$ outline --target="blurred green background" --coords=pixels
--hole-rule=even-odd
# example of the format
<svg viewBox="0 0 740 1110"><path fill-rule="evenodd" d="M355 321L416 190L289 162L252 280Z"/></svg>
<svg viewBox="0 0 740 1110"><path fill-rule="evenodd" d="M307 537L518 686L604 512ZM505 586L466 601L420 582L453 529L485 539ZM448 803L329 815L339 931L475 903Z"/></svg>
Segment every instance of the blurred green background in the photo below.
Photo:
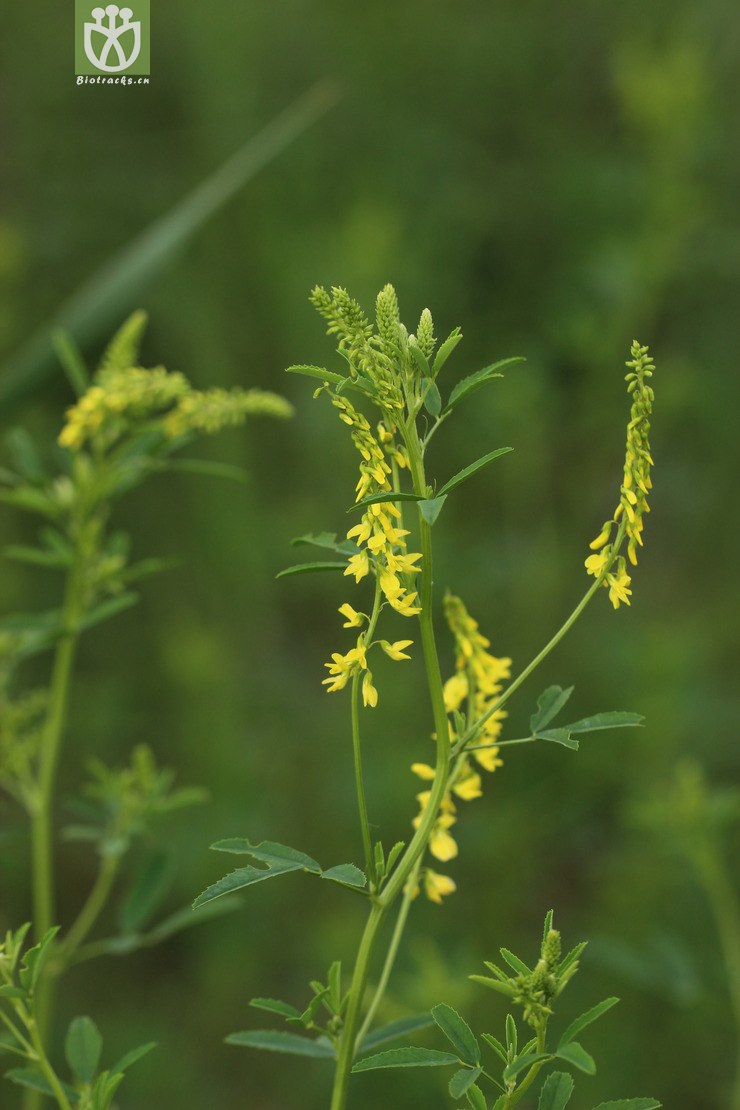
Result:
<svg viewBox="0 0 740 1110"><path fill-rule="evenodd" d="M282 840L329 864L361 857L353 806L347 698L322 692L322 662L346 641L336 607L354 595L332 575L275 581L275 573L296 559L288 541L306 530L344 530L357 462L343 427L307 381L282 375L290 362L337 363L306 294L314 283L343 284L370 308L378 288L392 280L411 329L427 304L441 336L460 323L466 338L446 370L449 382L498 358L521 353L528 361L462 407L430 448L430 470L443 480L477 456L504 444L516 450L455 492L437 526L436 585L461 593L499 653L524 666L586 589L585 548L617 499L627 408L622 365L633 337L650 344L658 364L654 426L655 490L631 608L613 612L604 593L510 706L510 735L520 735L544 686L576 684L572 717L617 707L646 714L644 730L593 736L580 751L516 748L459 822L460 858L447 868L459 890L443 907L416 905L384 1013L388 1018L447 999L481 1028L500 1032L504 1005L466 980L502 944L533 955L544 911L552 905L566 941L594 940L562 1004L565 1018L610 993L624 1000L587 1038L600 1072L581 1081L576 1110L607 1098L651 1093L675 1110L725 1107L736 1043L714 922L688 868L628 821L629 808L693 753L715 783L737 780L737 477L739 189L740 12L729 0L584 3L355 4L294 0L251 5L152 3L152 75L150 87L76 87L71 11L45 1L4 6L0 69L3 135L0 231L0 346L6 360L2 429L21 423L50 446L71 396L61 372L30 377L16 354L77 287L318 79L339 82L341 101L250 180L116 316L142 305L152 314L143 361L185 371L197 385L255 385L282 391L298 408L290 425L253 424L204 446L203 455L246 466L248 486L183 475L156 478L122 505L118 520L133 533L137 555L183 554L184 566L144 585L141 605L86 638L73 699L62 793L74 792L87 754L122 763L133 743L147 741L183 784L205 784L212 800L161 827L176 840L179 870L168 908L185 903L225 870L206 845L224 835ZM132 1071L121 1092L121 1106L276 1110L325 1106L329 1079L321 1065L223 1046L226 1033L265 1024L247 999L265 994L300 1002L334 957L352 961L364 910L349 894L293 876L250 892L241 911L137 956L84 965L68 975L59 1019L92 1013L113 1056L149 1038L161 1047ZM370 812L387 842L406 836L418 785L407 766L429 755L430 722L418 660L377 673L382 702L366 726ZM3 803L0 930L29 914L26 824L11 803ZM442 1079L434 1073L358 1077L353 1106L447 1106ZM2 561L1 612L54 605L59 584L45 573ZM59 851L61 911L69 915L87 890L95 865L80 845ZM102 317L86 321L85 350L94 359L110 328ZM33 521L0 514L1 541L33 535Z"/></svg>

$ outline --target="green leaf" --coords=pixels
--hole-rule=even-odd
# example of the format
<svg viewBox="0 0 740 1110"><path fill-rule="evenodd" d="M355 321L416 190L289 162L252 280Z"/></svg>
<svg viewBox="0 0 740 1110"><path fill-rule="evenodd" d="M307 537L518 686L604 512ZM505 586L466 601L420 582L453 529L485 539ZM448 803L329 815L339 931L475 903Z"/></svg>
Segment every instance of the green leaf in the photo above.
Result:
<svg viewBox="0 0 740 1110"><path fill-rule="evenodd" d="M303 94L178 202L113 255L78 288L57 313L6 366L0 378L0 411L6 412L12 402L17 402L32 392L58 369L50 337L61 329L69 332L83 349L87 343L110 330L137 304L146 286L177 258L184 247L205 224L261 170L285 150L337 101L336 89L326 82L320 82Z"/></svg>
<svg viewBox="0 0 740 1110"><path fill-rule="evenodd" d="M455 386L450 395L447 405L445 410L450 410L462 400L490 381L503 377L501 370L506 367L525 361L520 355L501 360L482 369L466 377Z"/></svg>
<svg viewBox="0 0 740 1110"><path fill-rule="evenodd" d="M512 1014L508 1013L506 1019L505 1024L507 1048L516 1055L518 1044L518 1033L515 1020Z"/></svg>
<svg viewBox="0 0 740 1110"><path fill-rule="evenodd" d="M564 1060L587 1074L592 1075L596 1073L596 1065L594 1060L578 1042L573 1041L558 1048L555 1054L558 1059Z"/></svg>
<svg viewBox="0 0 740 1110"><path fill-rule="evenodd" d="M287 373L297 374L312 377L320 380L323 382L331 382L335 384L340 384L345 380L345 376L329 371L324 368L311 365L292 365L286 368Z"/></svg>
<svg viewBox="0 0 740 1110"><path fill-rule="evenodd" d="M485 986L507 997L512 998L516 993L516 989L507 982L492 978L476 975L472 975L468 977L473 981Z"/></svg>
<svg viewBox="0 0 740 1110"><path fill-rule="evenodd" d="M428 499L423 499L418 502L418 506L421 514L424 519L430 526L434 524L441 510L446 499L446 494Z"/></svg>
<svg viewBox="0 0 740 1110"><path fill-rule="evenodd" d="M424 1013L395 1020L380 1027L369 1034L361 1044L360 1051L364 1052L402 1036L417 1031L431 1027L434 1023L433 1019L429 1013Z"/></svg>
<svg viewBox="0 0 740 1110"><path fill-rule="evenodd" d="M316 562L297 565L286 568L276 575L277 579L288 576L300 574L306 574L315 572L334 571L345 571L348 563L346 562Z"/></svg>
<svg viewBox="0 0 740 1110"><path fill-rule="evenodd" d="M509 1065L504 1069L503 1076L506 1081L512 1079L522 1071L528 1069L531 1065L540 1061L544 1061L552 1059L552 1054L536 1053L527 1053L517 1058Z"/></svg>
<svg viewBox="0 0 740 1110"><path fill-rule="evenodd" d="M238 869L211 886L194 900L193 908L197 908L223 895L281 874L301 870L321 875L321 869L318 863L306 855L286 846L271 842L261 842L257 845L252 845L248 840L241 838L231 838L214 843L211 847L215 850L248 855L267 865L264 869L251 866Z"/></svg>
<svg viewBox="0 0 740 1110"><path fill-rule="evenodd" d="M122 1074L135 1063L157 1047L157 1042L147 1042L131 1050L122 1056L110 1070L108 1074L115 1075Z"/></svg>
<svg viewBox="0 0 740 1110"><path fill-rule="evenodd" d="M422 382L422 395L424 399L424 406L431 416L439 417L442 407L442 399L438 388L433 380L426 378Z"/></svg>
<svg viewBox="0 0 740 1110"><path fill-rule="evenodd" d="M9 984L0 986L0 999L4 998L17 999L25 999L27 996L27 991Z"/></svg>
<svg viewBox="0 0 740 1110"><path fill-rule="evenodd" d="M450 1053L429 1049L412 1047L396 1048L359 1060L352 1069L353 1073L386 1068L405 1067L427 1067L442 1066L459 1063L458 1057Z"/></svg>
<svg viewBox="0 0 740 1110"><path fill-rule="evenodd" d="M269 998L262 998L258 997L250 1000L249 1005L258 1009L274 1013L287 1018L292 1018L296 1019L300 1018L300 1011L295 1007L288 1003L282 1001Z"/></svg>
<svg viewBox="0 0 740 1110"><path fill-rule="evenodd" d="M445 495L475 473L487 465L496 458L510 452L514 449L509 447L504 447L491 452L480 458L456 474L443 485L439 492L440 496Z"/></svg>
<svg viewBox="0 0 740 1110"><path fill-rule="evenodd" d="M119 914L119 927L124 932L135 932L147 923L166 895L172 879L174 868L172 855L167 852L154 852L147 856L139 868L130 890L121 907Z"/></svg>
<svg viewBox="0 0 740 1110"><path fill-rule="evenodd" d="M34 1068L14 1068L4 1073L4 1077L19 1085L55 1098L53 1090L44 1076ZM79 1094L68 1084L60 1081L60 1085L65 1094L75 1106L79 1100Z"/></svg>
<svg viewBox="0 0 740 1110"><path fill-rule="evenodd" d="M90 383L90 374L80 351L71 336L66 331L57 331L51 336L54 349L61 365L75 394L79 397L85 393Z"/></svg>
<svg viewBox="0 0 740 1110"><path fill-rule="evenodd" d="M186 929L194 927L239 908L242 904L242 900L235 896L223 897L220 902L206 904L194 910L192 906L183 907L167 917L147 932L143 939L143 943L147 946L153 946Z"/></svg>
<svg viewBox="0 0 740 1110"><path fill-rule="evenodd" d="M32 483L40 483L44 481L46 476L43 464L33 438L24 427L15 427L10 429L5 437L5 442L14 468L23 478Z"/></svg>
<svg viewBox="0 0 740 1110"><path fill-rule="evenodd" d="M432 369L432 377L436 378L446 362L458 344L463 338L462 333L459 328L455 328L441 345L438 350L433 362Z"/></svg>
<svg viewBox="0 0 740 1110"><path fill-rule="evenodd" d="M583 1029L596 1020L620 1001L617 997L610 997L590 1009L582 1014L571 1023L561 1037L558 1047L558 1051L573 1040Z"/></svg>
<svg viewBox="0 0 740 1110"><path fill-rule="evenodd" d="M59 553L40 548L18 545L9 545L3 549L4 557L28 564L60 569L70 566L70 559L63 556Z"/></svg>
<svg viewBox="0 0 740 1110"><path fill-rule="evenodd" d="M30 992L35 989L42 969L49 952L49 947L59 930L59 925L48 930L40 942L28 950L23 957L22 963L19 974L20 985Z"/></svg>
<svg viewBox="0 0 740 1110"><path fill-rule="evenodd" d="M554 1072L547 1077L541 1090L538 1103L538 1110L564 1110L570 1100L574 1087L574 1081L569 1074L562 1072Z"/></svg>
<svg viewBox="0 0 740 1110"><path fill-rule="evenodd" d="M267 1030L255 1030L234 1033L225 1038L225 1043L235 1045L295 1055L319 1058L334 1058L334 1051L330 1043L325 1040L312 1040L290 1032Z"/></svg>
<svg viewBox="0 0 740 1110"><path fill-rule="evenodd" d="M290 541L292 546L305 545L309 545L343 554L351 555L356 553L360 550L357 545L348 540L338 541L336 533L322 532L317 534L307 534L296 537Z"/></svg>
<svg viewBox="0 0 740 1110"><path fill-rule="evenodd" d="M649 1098L634 1098L630 1099L623 1099L600 1103L594 1110L660 1110L662 1104L656 1100Z"/></svg>
<svg viewBox="0 0 740 1110"><path fill-rule="evenodd" d="M537 709L530 719L530 728L533 735L544 728L561 710L572 694L574 686L564 689L556 685L547 688L537 699Z"/></svg>
<svg viewBox="0 0 740 1110"><path fill-rule="evenodd" d="M37 514L52 520L60 516L60 508L56 501L41 490L29 485L24 485L6 490L0 490L0 502L6 503L22 510Z"/></svg>
<svg viewBox="0 0 740 1110"><path fill-rule="evenodd" d="M362 870L353 864L349 863L335 866L321 873L321 877L349 887L362 889L366 886L367 882L366 876Z"/></svg>
<svg viewBox="0 0 740 1110"><path fill-rule="evenodd" d="M65 1041L65 1056L68 1064L77 1081L82 1084L88 1084L92 1082L97 1070L102 1050L102 1038L92 1019L86 1016L73 1018L69 1026Z"/></svg>
<svg viewBox="0 0 740 1110"><path fill-rule="evenodd" d="M408 347L409 352L423 380L431 378L431 372L427 358L417 344L413 342L409 342Z"/></svg>
<svg viewBox="0 0 740 1110"><path fill-rule="evenodd" d="M500 950L501 956L510 967L519 974L526 975L531 975L532 971L522 960L509 950L502 947Z"/></svg>
<svg viewBox="0 0 740 1110"><path fill-rule="evenodd" d="M389 491L383 491L368 496L357 502L346 511L351 512L357 509L362 509L369 505L379 503L386 503L399 501L416 502L420 502L426 500L420 495L410 492L391 490Z"/></svg>
<svg viewBox="0 0 740 1110"><path fill-rule="evenodd" d="M311 1025L323 1002L328 999L329 991L329 987L324 987L318 982L312 982L311 986L316 992L314 997L309 1003L305 1010L300 1014L298 1019L289 1018L288 1021L295 1021L307 1027Z"/></svg>
<svg viewBox="0 0 740 1110"><path fill-rule="evenodd" d="M573 738L568 727L563 727L539 732L535 735L535 739L559 744L571 750L575 751L579 750L579 741Z"/></svg>
<svg viewBox="0 0 740 1110"><path fill-rule="evenodd" d="M460 1098L473 1085L482 1072L482 1067L471 1068L463 1068L457 1071L453 1076L448 1085L449 1093L452 1098Z"/></svg>
<svg viewBox="0 0 740 1110"><path fill-rule="evenodd" d="M432 1008L431 1013L434 1021L456 1050L461 1060L472 1065L480 1064L480 1047L477 1040L469 1027L462 1017L451 1007L445 1004L441 1004Z"/></svg>
<svg viewBox="0 0 740 1110"><path fill-rule="evenodd" d="M493 1034L484 1033L480 1035L484 1041L492 1048L505 1064L508 1062L508 1057L504 1046Z"/></svg>
<svg viewBox="0 0 740 1110"><path fill-rule="evenodd" d="M636 713L615 711L600 713L563 726L567 730L572 733L581 733L621 727L641 727L644 721L644 716Z"/></svg>
<svg viewBox="0 0 740 1110"><path fill-rule="evenodd" d="M559 965L557 971L558 976L561 976L572 964L578 960L580 956L587 946L588 942L583 941L579 943L568 952Z"/></svg>
<svg viewBox="0 0 740 1110"><path fill-rule="evenodd" d="M135 605L139 599L139 595L132 591L128 591L112 598L95 607L83 617L78 626L80 631L85 631L103 622L116 616Z"/></svg>
<svg viewBox="0 0 740 1110"><path fill-rule="evenodd" d="M468 1102L472 1110L487 1110L487 1105L485 1097L480 1089L477 1085L473 1085L466 1093ZM494 1106L494 1110L500 1110L499 1104L504 1105L500 1098Z"/></svg>

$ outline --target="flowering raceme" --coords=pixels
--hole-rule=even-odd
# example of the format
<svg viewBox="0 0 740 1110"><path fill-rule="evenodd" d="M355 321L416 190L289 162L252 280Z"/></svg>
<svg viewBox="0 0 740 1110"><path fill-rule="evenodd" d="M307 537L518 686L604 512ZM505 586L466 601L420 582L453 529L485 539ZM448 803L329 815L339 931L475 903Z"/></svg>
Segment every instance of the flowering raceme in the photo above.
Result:
<svg viewBox="0 0 740 1110"><path fill-rule="evenodd" d="M652 487L650 471L653 464L649 441L650 419L654 397L654 392L649 382L655 367L647 348L634 341L631 348L632 357L626 364L629 370L626 379L632 399L630 418L628 425L624 473L619 502L612 518L605 522L599 535L589 545L594 553L585 560L586 570L597 578L603 577L603 583L609 590L609 596L615 610L622 602L629 605L631 577L628 573L624 556L614 558L617 548L609 542L613 528L621 522L628 541L627 554L631 565L637 565L637 547L643 545L643 515L649 511L648 494Z"/></svg>

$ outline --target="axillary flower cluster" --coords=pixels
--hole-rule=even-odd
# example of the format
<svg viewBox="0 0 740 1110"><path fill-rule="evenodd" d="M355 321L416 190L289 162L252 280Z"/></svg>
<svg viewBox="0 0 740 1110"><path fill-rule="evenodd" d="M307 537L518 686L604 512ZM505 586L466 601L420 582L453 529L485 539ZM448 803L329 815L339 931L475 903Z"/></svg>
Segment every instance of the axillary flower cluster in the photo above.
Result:
<svg viewBox="0 0 740 1110"><path fill-rule="evenodd" d="M368 420L343 394L332 392L328 382L316 392L328 391L341 419L351 430L351 439L361 457L355 502L389 493L389 501L377 500L367 505L359 524L350 528L346 537L358 550L350 556L344 575L354 577L356 584L371 574L376 578L376 598L372 615L358 612L347 602L338 611L347 618L344 628L365 627L358 637L356 645L345 654L335 652L325 665L330 674L322 681L329 693L343 689L354 675L362 673L362 693L364 706L377 706L378 694L366 660L381 603L386 603L403 617L412 617L421 612L413 581L420 568L421 553L407 551L406 538L410 532L402 526L401 510L394 504L391 478L395 470L407 468L409 463L404 447L396 442L396 421L404 411L405 403L397 365L398 306L394 289L388 285L377 297L378 336L358 306L342 289L333 289L331 296L322 289L313 290L312 301L329 322L328 332L339 335L339 347L359 381L365 380L374 401L381 407L384 415L374 432ZM413 640L381 641L377 643L392 660L410 659L405 650Z"/></svg>
<svg viewBox="0 0 740 1110"><path fill-rule="evenodd" d="M501 682L510 677L511 658L496 658L488 651L491 642L480 632L478 622L472 618L459 597L448 593L444 600L445 615L456 644L455 672L446 682L444 688L445 707L450 716L449 731L451 741L458 739L457 721L464 723L461 710L469 721L475 721L484 717L502 690ZM491 773L503 765L496 742L500 736L505 710L495 710L483 723L470 756L464 753L454 763L440 810L429 840L429 851L438 860L446 862L458 856L458 845L449 830L458 820L455 799L469 801L482 796L482 779L476 765ZM430 900L440 903L444 895L454 892L456 888L453 879L426 868L422 879L425 893ZM410 769L422 780L433 781L435 774L434 769L425 763L414 763ZM430 796L430 790L425 790L416 795L421 807L414 823L417 828Z"/></svg>
<svg viewBox="0 0 740 1110"><path fill-rule="evenodd" d="M613 528L624 518L624 531L628 539L627 554L631 565L637 565L637 548L643 544L643 515L649 511L648 494L652 487L650 472L653 462L650 451L649 434L654 392L649 382L655 367L647 348L634 341L631 348L631 358L626 364L629 371L626 377L628 391L632 396L630 419L628 425L624 477L620 492L620 499L612 518L605 522L599 535L591 542L590 547L595 553L587 557L585 565L588 572L598 578L609 568L603 579L604 586L608 587L610 599L615 609L623 602L630 605L631 581L624 556L619 555L614 560L615 548L610 541Z"/></svg>

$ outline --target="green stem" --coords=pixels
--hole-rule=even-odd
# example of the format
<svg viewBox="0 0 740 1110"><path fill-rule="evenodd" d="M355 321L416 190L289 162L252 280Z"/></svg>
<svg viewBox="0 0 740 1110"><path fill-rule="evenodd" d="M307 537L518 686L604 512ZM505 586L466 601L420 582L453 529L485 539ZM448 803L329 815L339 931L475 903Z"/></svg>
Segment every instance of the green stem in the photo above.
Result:
<svg viewBox="0 0 740 1110"><path fill-rule="evenodd" d="M420 855L410 874L404 890L403 898L376 990L356 1038L355 1048L359 1049L371 1026L387 987L413 899L421 865L422 858Z"/></svg>
<svg viewBox="0 0 740 1110"><path fill-rule="evenodd" d="M504 1110L509 1110L517 1104L534 1082L537 1076L547 1061L543 1060L532 1064L522 1082L518 1084L514 1091L508 1092L504 1105ZM538 1034L536 1050L540 1054L545 1051L545 1031L541 1030Z"/></svg>
<svg viewBox="0 0 740 1110"><path fill-rule="evenodd" d="M62 942L56 957L63 967L67 965L68 961L85 939L99 916L107 901L119 869L120 856L108 855L102 857L97 877L88 897Z"/></svg>
<svg viewBox="0 0 740 1110"><path fill-rule="evenodd" d="M39 1067L46 1079L53 1092L60 1110L71 1110L71 1105L63 1089L57 1076L46 1055L40 1034L35 1022L32 1018L29 1024L29 1031Z"/></svg>
<svg viewBox="0 0 740 1110"><path fill-rule="evenodd" d="M352 678L351 697L351 716L354 770L357 799L367 874L369 882L373 884L375 880L375 871L364 784L359 723L360 684L361 680L359 672L356 672Z"/></svg>
<svg viewBox="0 0 740 1110"><path fill-rule="evenodd" d="M720 940L726 972L727 984L736 1025L736 1069L731 1098L728 1107L732 1110L740 1110L740 905L732 882L717 845L709 842L705 851L694 852L694 861L700 881L704 887L715 921Z"/></svg>
<svg viewBox="0 0 740 1110"><path fill-rule="evenodd" d="M574 624L603 583L617 557L624 537L626 524L623 520L619 528L609 559L602 572L585 594L563 624L543 648L519 674L476 722L471 727L457 745L458 750L465 748L468 742L474 739L483 724L508 701L513 694L559 643Z"/></svg>

